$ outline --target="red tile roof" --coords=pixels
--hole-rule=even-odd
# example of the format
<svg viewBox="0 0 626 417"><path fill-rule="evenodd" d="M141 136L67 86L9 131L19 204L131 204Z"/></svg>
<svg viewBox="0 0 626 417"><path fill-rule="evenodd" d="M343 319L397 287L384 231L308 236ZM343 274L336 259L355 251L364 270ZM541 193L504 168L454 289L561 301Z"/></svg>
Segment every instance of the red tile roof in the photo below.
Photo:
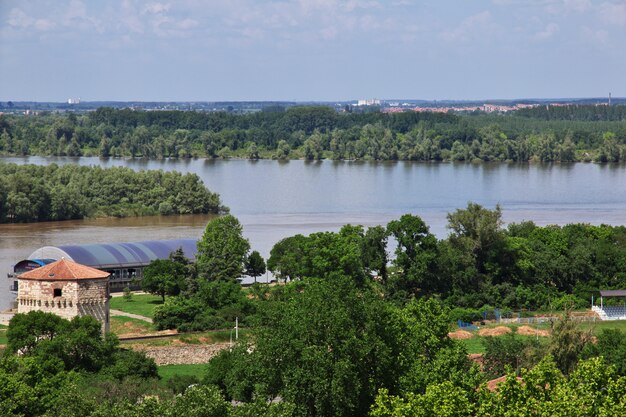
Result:
<svg viewBox="0 0 626 417"><path fill-rule="evenodd" d="M49 264L24 273L18 276L18 279L43 280L69 280L92 279L103 279L108 277L110 273L90 267L62 258L62 259Z"/></svg>
<svg viewBox="0 0 626 417"><path fill-rule="evenodd" d="M492 392L497 391L499 390L499 386L500 384L505 382L507 378L507 376L505 375L498 378L494 379L491 380L486 383L487 389ZM518 377L516 377L517 381L519 382L523 382L522 378Z"/></svg>

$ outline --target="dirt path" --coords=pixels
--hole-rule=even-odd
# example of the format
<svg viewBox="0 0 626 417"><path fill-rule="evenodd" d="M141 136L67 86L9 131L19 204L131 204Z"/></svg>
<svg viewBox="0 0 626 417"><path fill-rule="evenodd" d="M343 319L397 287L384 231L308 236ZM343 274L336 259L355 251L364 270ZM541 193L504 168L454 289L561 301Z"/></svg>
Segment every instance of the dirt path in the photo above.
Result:
<svg viewBox="0 0 626 417"><path fill-rule="evenodd" d="M119 310L111 309L110 312L111 316L122 316L136 319L144 321L149 323L153 323L153 321L151 318L144 316L141 315L124 312Z"/></svg>

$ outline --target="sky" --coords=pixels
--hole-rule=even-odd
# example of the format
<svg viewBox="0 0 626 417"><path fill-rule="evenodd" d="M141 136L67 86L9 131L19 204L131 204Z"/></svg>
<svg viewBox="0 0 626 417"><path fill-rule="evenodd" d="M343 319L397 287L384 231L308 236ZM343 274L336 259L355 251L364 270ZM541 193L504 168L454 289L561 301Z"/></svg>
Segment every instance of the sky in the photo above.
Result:
<svg viewBox="0 0 626 417"><path fill-rule="evenodd" d="M229 101L262 100L329 101L372 98L446 100L589 97L626 96L626 0L244 0L100 1L78 0L0 0L0 101L63 101L75 97L87 101Z"/></svg>

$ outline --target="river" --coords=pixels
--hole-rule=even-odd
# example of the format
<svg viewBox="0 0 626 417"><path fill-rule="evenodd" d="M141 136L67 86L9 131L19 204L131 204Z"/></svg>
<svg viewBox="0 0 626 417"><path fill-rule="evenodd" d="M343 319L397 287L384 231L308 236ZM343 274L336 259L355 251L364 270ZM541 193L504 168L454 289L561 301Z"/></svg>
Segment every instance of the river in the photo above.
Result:
<svg viewBox="0 0 626 417"><path fill-rule="evenodd" d="M0 157L0 162L29 163L43 165L50 163L129 167L136 170L158 169L197 173L210 190L220 193L223 202L241 222L252 247L266 257L274 243L283 237L325 230L335 230L348 223L368 226L387 223L405 213L413 213L421 216L437 236L446 237L446 214L473 201L491 208L500 203L506 223L532 220L540 225L579 222L598 224L626 224L626 169L623 165L573 164L552 164L548 165L495 163L469 164L439 163L326 161L318 162L292 161L202 160L155 160L84 157ZM17 225L0 225L0 272L6 273L15 262L26 257L34 250L43 245L78 244L200 237L210 215L115 219L97 219ZM0 278L0 308L8 307L10 300L7 282Z"/></svg>

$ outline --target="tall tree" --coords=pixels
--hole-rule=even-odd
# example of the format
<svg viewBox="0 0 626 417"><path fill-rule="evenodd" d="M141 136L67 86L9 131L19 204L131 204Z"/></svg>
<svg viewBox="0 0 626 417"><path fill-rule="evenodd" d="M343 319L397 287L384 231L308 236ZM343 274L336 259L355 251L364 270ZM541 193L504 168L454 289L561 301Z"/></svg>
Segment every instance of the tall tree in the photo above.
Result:
<svg viewBox="0 0 626 417"><path fill-rule="evenodd" d="M212 280L234 280L239 278L243 275L245 263L250 246L249 241L243 237L242 231L242 227L238 220L232 215L227 215L211 220L207 225L204 233L202 237L198 242L197 269L200 276L205 279Z"/></svg>
<svg viewBox="0 0 626 417"><path fill-rule="evenodd" d="M255 284L258 277L262 275L266 272L266 265L264 260L261 256L258 251L253 251L247 259L245 267L246 271L246 275L254 277Z"/></svg>
<svg viewBox="0 0 626 417"><path fill-rule="evenodd" d="M398 220L391 221L387 227L389 234L394 237L397 243L394 264L398 269L398 274L390 284L391 292L403 297L419 292L426 293L431 293L436 283L434 271L437 249L437 238L431 234L428 227L420 217L409 214L405 214Z"/></svg>
<svg viewBox="0 0 626 417"><path fill-rule="evenodd" d="M490 251L497 249L497 245L503 243L504 235L502 228L503 222L501 216L501 208L497 204L495 210L487 209L478 204L470 202L466 209L459 209L454 212L447 215L448 221L448 227L452 232L449 240L456 246L467 250L475 256L477 269L480 273L485 273L485 265L489 258Z"/></svg>

